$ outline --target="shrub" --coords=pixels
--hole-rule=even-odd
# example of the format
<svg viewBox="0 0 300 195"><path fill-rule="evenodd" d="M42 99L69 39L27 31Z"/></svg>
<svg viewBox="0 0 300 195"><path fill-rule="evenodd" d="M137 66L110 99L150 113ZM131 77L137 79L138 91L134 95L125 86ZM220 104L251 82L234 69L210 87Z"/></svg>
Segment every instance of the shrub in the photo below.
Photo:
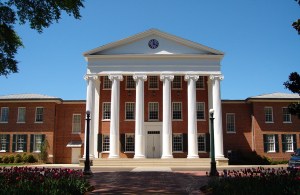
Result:
<svg viewBox="0 0 300 195"><path fill-rule="evenodd" d="M41 151L38 155L38 159L45 163L47 163L48 159L48 150L47 152L49 145L49 144L47 140L48 139L44 140L44 141L41 146Z"/></svg>
<svg viewBox="0 0 300 195"><path fill-rule="evenodd" d="M10 163L10 160L8 156L4 156L2 160L3 162L3 163L7 164Z"/></svg>
<svg viewBox="0 0 300 195"><path fill-rule="evenodd" d="M34 156L33 154L28 154L27 157L27 162L29 163L33 163L37 162L37 160Z"/></svg>
<svg viewBox="0 0 300 195"><path fill-rule="evenodd" d="M19 163L23 162L22 156L20 154L16 154L15 158L14 159L14 163Z"/></svg>
<svg viewBox="0 0 300 195"><path fill-rule="evenodd" d="M4 157L0 156L0 163L3 163L3 158Z"/></svg>
<svg viewBox="0 0 300 195"><path fill-rule="evenodd" d="M12 154L8 156L9 158L9 163L14 163L14 158L15 158L13 154Z"/></svg>

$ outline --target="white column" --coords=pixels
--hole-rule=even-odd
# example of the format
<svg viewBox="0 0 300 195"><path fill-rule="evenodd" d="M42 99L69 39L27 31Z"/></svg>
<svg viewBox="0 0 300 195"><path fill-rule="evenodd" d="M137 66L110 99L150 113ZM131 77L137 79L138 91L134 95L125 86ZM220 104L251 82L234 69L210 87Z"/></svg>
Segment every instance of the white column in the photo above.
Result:
<svg viewBox="0 0 300 195"><path fill-rule="evenodd" d="M144 83L147 79L147 75L141 74L136 74L132 76L136 83L136 103L135 108L136 106L135 113L135 153L134 158L145 158L145 141L144 122Z"/></svg>
<svg viewBox="0 0 300 195"><path fill-rule="evenodd" d="M98 158L98 142L99 124L99 112L100 104L99 106L100 98L100 85L101 83L99 78L98 76L95 80L94 87L94 105L92 119L94 120L90 121L93 123L93 132L91 136L92 140L91 138L92 144L91 142L92 149L90 153L93 154L94 158Z"/></svg>
<svg viewBox="0 0 300 195"><path fill-rule="evenodd" d="M162 147L162 157L160 158L173 158L172 151L172 124L171 105L171 81L173 81L174 77L174 75L161 75L159 80L163 81L163 118Z"/></svg>
<svg viewBox="0 0 300 195"><path fill-rule="evenodd" d="M188 153L187 158L199 158L198 151L197 129L197 124L196 95L196 82L199 78L199 76L197 75L185 75L185 79L188 83L188 131Z"/></svg>
<svg viewBox="0 0 300 195"><path fill-rule="evenodd" d="M223 75L210 75L210 79L212 83L212 89L214 116L214 127L215 153L215 157L218 158L224 158L223 145L223 139L222 120L222 107L221 103L220 84L220 80L222 80L224 79Z"/></svg>
<svg viewBox="0 0 300 195"><path fill-rule="evenodd" d="M110 149L109 158L119 158L120 147L119 146L119 122L120 102L120 81L124 80L123 79L123 76L118 74L112 74L107 77L112 81L111 94L111 110L110 129Z"/></svg>

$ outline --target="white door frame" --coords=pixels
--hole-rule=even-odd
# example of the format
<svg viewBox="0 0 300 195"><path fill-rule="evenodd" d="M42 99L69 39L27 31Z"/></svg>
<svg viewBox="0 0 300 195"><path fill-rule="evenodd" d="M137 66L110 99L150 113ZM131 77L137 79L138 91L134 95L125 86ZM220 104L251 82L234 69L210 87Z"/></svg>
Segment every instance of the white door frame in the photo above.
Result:
<svg viewBox="0 0 300 195"><path fill-rule="evenodd" d="M160 139L159 141L160 145L159 150L159 158L161 158L162 150L162 122L144 122L145 131L146 137L145 142L146 140L145 145L146 157L148 156L147 151L148 153L148 147L147 149L148 143L148 132L151 131L158 131L161 133L157 134L153 134L155 135L159 135Z"/></svg>

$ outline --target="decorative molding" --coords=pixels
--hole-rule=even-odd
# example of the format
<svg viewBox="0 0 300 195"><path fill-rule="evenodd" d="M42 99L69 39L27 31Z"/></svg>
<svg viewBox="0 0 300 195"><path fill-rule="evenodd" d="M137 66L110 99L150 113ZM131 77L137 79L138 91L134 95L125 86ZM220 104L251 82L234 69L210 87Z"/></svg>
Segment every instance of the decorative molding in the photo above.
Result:
<svg viewBox="0 0 300 195"><path fill-rule="evenodd" d="M185 81L192 80L197 81L199 79L199 75L191 74L186 74L184 77Z"/></svg>
<svg viewBox="0 0 300 195"><path fill-rule="evenodd" d="M161 81L166 80L173 81L174 77L174 75L172 74L162 74L161 73L160 78Z"/></svg>
<svg viewBox="0 0 300 195"><path fill-rule="evenodd" d="M108 77L111 81L116 80L123 81L123 76L120 74L109 74Z"/></svg>
<svg viewBox="0 0 300 195"><path fill-rule="evenodd" d="M224 76L222 75L210 75L209 78L211 80L220 79L218 80L223 80L224 78Z"/></svg>
<svg viewBox="0 0 300 195"><path fill-rule="evenodd" d="M85 75L84 78L84 80L99 80L99 76L97 75Z"/></svg>
<svg viewBox="0 0 300 195"><path fill-rule="evenodd" d="M134 81L140 80L145 81L147 81L147 75L145 74L134 74L133 77Z"/></svg>

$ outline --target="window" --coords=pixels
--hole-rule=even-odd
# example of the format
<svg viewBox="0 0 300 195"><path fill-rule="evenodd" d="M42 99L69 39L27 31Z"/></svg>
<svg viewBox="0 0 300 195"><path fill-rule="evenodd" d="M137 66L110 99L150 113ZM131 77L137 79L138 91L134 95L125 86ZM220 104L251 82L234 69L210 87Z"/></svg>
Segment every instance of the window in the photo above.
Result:
<svg viewBox="0 0 300 195"><path fill-rule="evenodd" d="M112 83L112 81L107 77L109 76L104 76L103 79L103 89L111 89Z"/></svg>
<svg viewBox="0 0 300 195"><path fill-rule="evenodd" d="M149 120L159 120L159 103L157 102L149 102L148 107L149 105Z"/></svg>
<svg viewBox="0 0 300 195"><path fill-rule="evenodd" d="M13 137L13 146L12 148L13 152L26 152L27 150L27 135L25 134L14 134Z"/></svg>
<svg viewBox="0 0 300 195"><path fill-rule="evenodd" d="M294 151L296 148L297 147L296 142L296 135L294 134L283 134L282 137L282 147L284 152L294 152Z"/></svg>
<svg viewBox="0 0 300 195"><path fill-rule="evenodd" d="M182 87L181 83L182 77L180 76L174 76L174 79L172 83L172 89L181 89Z"/></svg>
<svg viewBox="0 0 300 195"><path fill-rule="evenodd" d="M173 134L173 152L182 152L183 150L183 138L182 134Z"/></svg>
<svg viewBox="0 0 300 195"><path fill-rule="evenodd" d="M198 134L198 152L205 152L206 150L206 135L204 134Z"/></svg>
<svg viewBox="0 0 300 195"><path fill-rule="evenodd" d="M200 120L205 120L205 103L203 102L197 102L196 107L197 105L197 119Z"/></svg>
<svg viewBox="0 0 300 195"><path fill-rule="evenodd" d="M9 151L10 135L8 134L1 134L0 137L0 152L9 152Z"/></svg>
<svg viewBox="0 0 300 195"><path fill-rule="evenodd" d="M204 80L205 77L203 76L199 76L199 78L196 82L196 89L204 89L205 87L205 83L204 82L205 78Z"/></svg>
<svg viewBox="0 0 300 195"><path fill-rule="evenodd" d="M43 116L44 108L42 107L37 107L36 110L36 118L35 122L43 122Z"/></svg>
<svg viewBox="0 0 300 195"><path fill-rule="evenodd" d="M102 146L103 152L109 152L110 150L110 139L109 135L103 135L103 142L102 140L103 146L102 144L103 148Z"/></svg>
<svg viewBox="0 0 300 195"><path fill-rule="evenodd" d="M19 107L18 110L18 115L17 122L20 123L25 123L25 119L26 109L25 107Z"/></svg>
<svg viewBox="0 0 300 195"><path fill-rule="evenodd" d="M266 123L270 123L273 122L273 111L272 107L265 107L264 109L265 117L265 121Z"/></svg>
<svg viewBox="0 0 300 195"><path fill-rule="evenodd" d="M81 133L81 114L73 114L72 125L72 133L75 134Z"/></svg>
<svg viewBox="0 0 300 195"><path fill-rule="evenodd" d="M1 115L0 122L7 123L8 122L8 118L9 108L7 107L1 107Z"/></svg>
<svg viewBox="0 0 300 195"><path fill-rule="evenodd" d="M290 113L288 108L284 107L283 109L282 107L283 115L283 122L288 123L292 122L291 121L291 113Z"/></svg>
<svg viewBox="0 0 300 195"><path fill-rule="evenodd" d="M41 150L42 144L45 138L45 135L41 134L37 134L33 135L33 134L31 135L30 150L32 152L41 152Z"/></svg>
<svg viewBox="0 0 300 195"><path fill-rule="evenodd" d="M134 134L125 134L125 152L134 152L134 144L135 146L134 141Z"/></svg>
<svg viewBox="0 0 300 195"><path fill-rule="evenodd" d="M274 152L278 151L278 135L272 134L265 134L263 138L264 138L264 151L267 152Z"/></svg>
<svg viewBox="0 0 300 195"><path fill-rule="evenodd" d="M134 117L135 109L135 103L129 103L127 102L125 106L125 120L134 120L135 116Z"/></svg>
<svg viewBox="0 0 300 195"><path fill-rule="evenodd" d="M233 113L226 113L226 127L227 133L235 133L235 114Z"/></svg>
<svg viewBox="0 0 300 195"><path fill-rule="evenodd" d="M172 114L173 120L181 120L182 118L182 103L180 102L173 102L172 107Z"/></svg>
<svg viewBox="0 0 300 195"><path fill-rule="evenodd" d="M151 90L155 89L158 89L159 87L159 81L157 76L149 76L149 89L153 89Z"/></svg>
<svg viewBox="0 0 300 195"><path fill-rule="evenodd" d="M111 103L109 102L104 102L103 105L103 120L109 120L110 119L111 111Z"/></svg>
<svg viewBox="0 0 300 195"><path fill-rule="evenodd" d="M126 76L126 89L135 89L135 82L132 76Z"/></svg>

